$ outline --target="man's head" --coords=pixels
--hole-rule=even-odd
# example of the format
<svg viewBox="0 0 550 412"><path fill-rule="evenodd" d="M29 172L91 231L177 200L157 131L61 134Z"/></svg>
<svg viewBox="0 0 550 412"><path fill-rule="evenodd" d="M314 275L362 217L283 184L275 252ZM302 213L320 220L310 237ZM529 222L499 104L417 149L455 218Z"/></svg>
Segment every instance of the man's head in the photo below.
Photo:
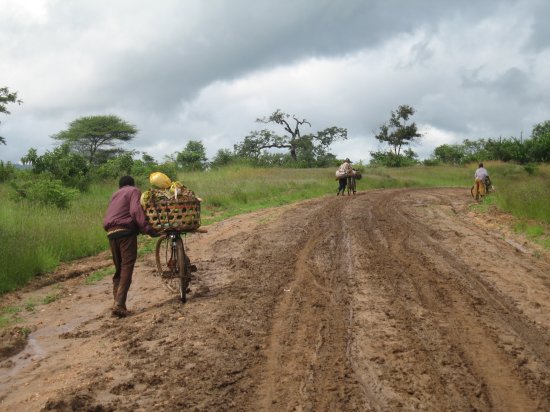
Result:
<svg viewBox="0 0 550 412"><path fill-rule="evenodd" d="M482 168L483 167L483 163L479 163L479 167Z"/></svg>
<svg viewBox="0 0 550 412"><path fill-rule="evenodd" d="M132 176L124 176L120 178L119 183L119 188L121 188L125 186L135 186L135 182Z"/></svg>
<svg viewBox="0 0 550 412"><path fill-rule="evenodd" d="M348 158L346 158L345 161L347 163L351 163L350 159Z"/></svg>

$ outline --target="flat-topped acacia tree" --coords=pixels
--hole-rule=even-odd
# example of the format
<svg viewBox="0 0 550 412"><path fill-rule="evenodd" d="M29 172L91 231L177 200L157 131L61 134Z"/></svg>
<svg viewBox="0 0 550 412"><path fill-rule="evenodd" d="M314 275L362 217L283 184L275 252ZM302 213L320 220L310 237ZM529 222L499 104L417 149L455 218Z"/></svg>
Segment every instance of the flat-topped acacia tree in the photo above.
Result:
<svg viewBox="0 0 550 412"><path fill-rule="evenodd" d="M138 132L136 127L115 115L97 115L81 117L71 122L68 129L60 132L52 136L54 139L69 143L72 149L80 153L86 157L91 164L95 164L101 156L97 156L103 152L109 152L121 142L126 142L132 140Z"/></svg>

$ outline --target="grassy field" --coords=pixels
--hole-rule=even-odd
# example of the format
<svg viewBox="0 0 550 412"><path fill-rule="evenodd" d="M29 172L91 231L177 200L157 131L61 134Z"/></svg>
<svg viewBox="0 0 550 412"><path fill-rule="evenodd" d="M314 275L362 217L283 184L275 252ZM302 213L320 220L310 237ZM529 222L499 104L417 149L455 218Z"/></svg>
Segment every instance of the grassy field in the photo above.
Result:
<svg viewBox="0 0 550 412"><path fill-rule="evenodd" d="M102 226L102 220L109 198L117 186L115 181L92 185L88 192L84 193L65 210L9 200L9 186L0 184L0 274L0 294L25 284L34 275L54 269L60 262L95 254L109 247ZM248 167L234 166L208 172L182 173L178 179L202 198L202 220L204 225L238 214L324 195L335 196L337 187L333 169L256 169ZM547 239L546 225L550 224L550 165L542 165L532 176L520 165L497 163L486 163L497 190L489 199L492 204L525 220L518 227L518 231L537 234L541 239ZM358 191L380 188L454 186L467 188L466 196L472 183L475 165L460 167L439 166L433 167L418 166L405 168L366 168L358 185ZM149 187L148 181L137 182L142 191ZM144 249L151 250L150 242L145 242Z"/></svg>

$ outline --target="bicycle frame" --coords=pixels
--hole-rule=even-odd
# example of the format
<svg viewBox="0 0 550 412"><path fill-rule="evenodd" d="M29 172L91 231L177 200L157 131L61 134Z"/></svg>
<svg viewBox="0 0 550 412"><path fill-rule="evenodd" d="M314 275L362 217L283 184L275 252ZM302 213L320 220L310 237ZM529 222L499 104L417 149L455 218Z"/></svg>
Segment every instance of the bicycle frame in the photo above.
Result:
<svg viewBox="0 0 550 412"><path fill-rule="evenodd" d="M177 260L177 244L178 238L181 238L179 234L180 233L168 233L167 236L170 240L171 248L171 255L170 259L176 258Z"/></svg>

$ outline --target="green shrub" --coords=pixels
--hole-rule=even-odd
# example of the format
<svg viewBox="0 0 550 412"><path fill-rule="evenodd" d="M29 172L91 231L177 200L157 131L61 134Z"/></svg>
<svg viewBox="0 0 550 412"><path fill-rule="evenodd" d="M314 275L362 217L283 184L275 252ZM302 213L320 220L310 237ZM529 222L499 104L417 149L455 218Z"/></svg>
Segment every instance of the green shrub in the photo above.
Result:
<svg viewBox="0 0 550 412"><path fill-rule="evenodd" d="M37 202L46 205L52 205L65 210L69 205L70 201L74 199L78 194L78 190L65 187L60 180L50 178L46 175L31 180L25 181L21 183L11 182L12 187L16 190L14 195L17 200L26 200L32 202Z"/></svg>
<svg viewBox="0 0 550 412"><path fill-rule="evenodd" d="M417 155L411 150L407 150L402 154L398 155L390 151L385 152L381 151L374 152L370 152L372 158L371 159L369 165L372 166L399 167L404 167L411 166L415 165L419 163L416 159Z"/></svg>
<svg viewBox="0 0 550 412"><path fill-rule="evenodd" d="M124 175L129 175L132 171L132 169L134 162L132 158L132 153L124 153L116 157L109 159L104 163L99 166L94 172L94 174L101 178L114 178L120 177Z"/></svg>
<svg viewBox="0 0 550 412"><path fill-rule="evenodd" d="M438 166L442 163L439 160L435 159L426 159L421 163L425 166Z"/></svg>
<svg viewBox="0 0 550 412"><path fill-rule="evenodd" d="M536 164L532 163L528 163L523 166L524 170L531 176L535 174L538 168L538 167Z"/></svg>

